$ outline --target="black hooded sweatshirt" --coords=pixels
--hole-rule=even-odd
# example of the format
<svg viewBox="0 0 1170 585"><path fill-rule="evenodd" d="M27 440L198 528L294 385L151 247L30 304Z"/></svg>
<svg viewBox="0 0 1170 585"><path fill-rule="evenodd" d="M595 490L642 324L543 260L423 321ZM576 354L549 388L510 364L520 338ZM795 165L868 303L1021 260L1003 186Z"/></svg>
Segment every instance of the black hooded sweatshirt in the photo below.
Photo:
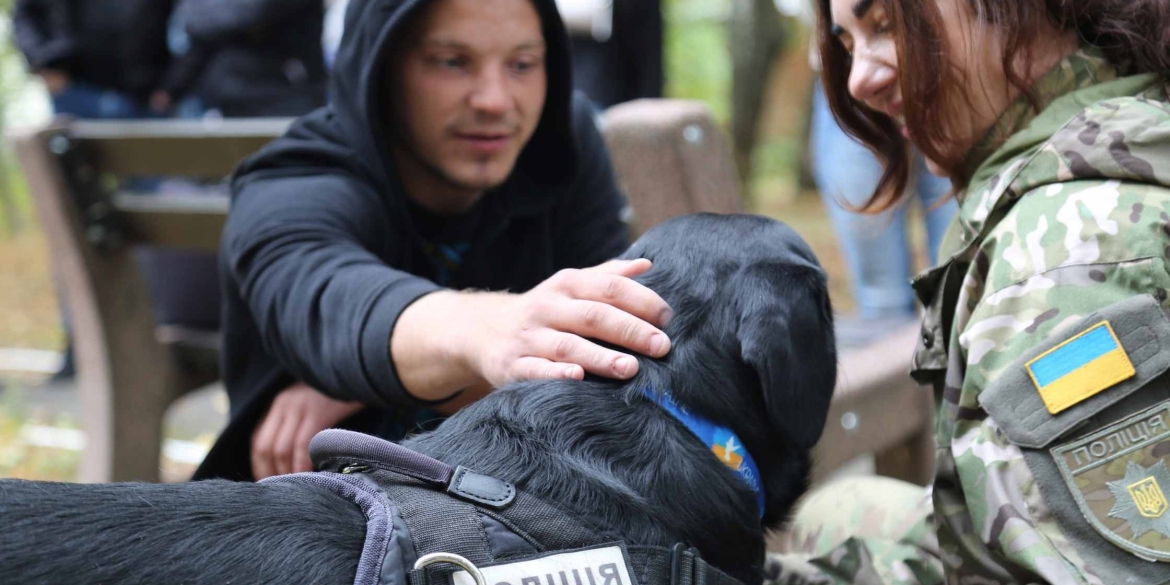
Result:
<svg viewBox="0 0 1170 585"><path fill-rule="evenodd" d="M527 291L562 268L593 266L616 256L627 247L626 201L618 189L608 153L587 100L572 94L568 40L553 0L532 0L542 20L547 49L548 95L539 124L506 184L488 193L465 216L441 218L429 215L407 201L387 146L392 97L386 94L387 63L393 40L426 0L353 0L346 14L346 32L331 81L331 104L299 119L285 135L240 165L233 182L233 205L221 244L220 260L223 285L223 378L230 398L231 422L194 477L250 480L250 437L276 393L298 380L339 399L360 401L372 407L342 425L395 439L420 405L404 390L390 357L390 335L401 312L418 298L440 288ZM462 263L455 267L433 254L437 245L462 250Z"/></svg>

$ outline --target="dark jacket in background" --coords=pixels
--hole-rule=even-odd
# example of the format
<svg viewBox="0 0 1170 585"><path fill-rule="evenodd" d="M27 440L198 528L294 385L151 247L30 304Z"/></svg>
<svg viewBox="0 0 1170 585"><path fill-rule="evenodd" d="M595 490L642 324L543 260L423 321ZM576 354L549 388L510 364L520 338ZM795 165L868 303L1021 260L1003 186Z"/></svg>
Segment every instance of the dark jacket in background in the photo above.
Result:
<svg viewBox="0 0 1170 585"><path fill-rule="evenodd" d="M599 42L588 36L572 36L572 45L575 86L601 107L607 108L616 104L641 98L661 98L664 91L664 34L660 0L613 0L612 36L604 42Z"/></svg>
<svg viewBox="0 0 1170 585"><path fill-rule="evenodd" d="M327 76L321 42L324 11L322 0L179 0L175 16L183 25L190 41L189 53L180 57L164 85L168 92L177 99L190 94L200 97L205 108L221 110L225 117L280 116L300 116L325 104Z"/></svg>
<svg viewBox="0 0 1170 585"><path fill-rule="evenodd" d="M562 268L594 266L621 253L628 244L628 230L621 218L626 201L619 191L609 157L587 100L572 97L568 41L552 0L536 0L547 45L548 95L540 123L506 184L487 194L469 213L437 222L458 230L435 230L436 219L411 208L387 150L391 99L385 94L388 51L403 22L427 0L352 0L347 13L346 30L331 81L332 104L298 120L287 134L241 165L233 184L233 205L220 248L225 308L223 322L223 377L231 402L231 422L195 476L250 479L250 436L276 393L299 379L338 399L360 401L375 408L367 413L365 430L388 436L403 413L417 406L402 386L390 357L390 335L401 312L419 297L439 289L436 280L453 289L528 290ZM447 276L426 251L434 236L467 244L461 269Z"/></svg>
<svg viewBox="0 0 1170 585"><path fill-rule="evenodd" d="M66 72L75 80L122 92L143 100L160 85L170 58L166 43L167 21L173 8L174 0L17 0L13 16L14 35L18 46L33 70L54 69Z"/></svg>

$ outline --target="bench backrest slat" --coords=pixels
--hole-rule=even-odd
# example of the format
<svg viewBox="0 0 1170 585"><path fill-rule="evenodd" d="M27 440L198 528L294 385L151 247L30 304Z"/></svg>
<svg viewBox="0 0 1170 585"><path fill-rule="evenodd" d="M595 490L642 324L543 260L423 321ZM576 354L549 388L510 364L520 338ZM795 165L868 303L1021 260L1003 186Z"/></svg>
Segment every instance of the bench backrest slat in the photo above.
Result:
<svg viewBox="0 0 1170 585"><path fill-rule="evenodd" d="M215 252L219 246L220 235L226 222L230 198L226 195L143 195L134 193L114 195L114 207L136 242L168 247Z"/></svg>
<svg viewBox="0 0 1170 585"><path fill-rule="evenodd" d="M229 176L238 163L284 132L290 123L287 119L268 120L234 120L211 123L198 121L120 122L76 122L69 127L69 135L85 144L91 151L95 163L101 171L123 176L176 176L211 179Z"/></svg>

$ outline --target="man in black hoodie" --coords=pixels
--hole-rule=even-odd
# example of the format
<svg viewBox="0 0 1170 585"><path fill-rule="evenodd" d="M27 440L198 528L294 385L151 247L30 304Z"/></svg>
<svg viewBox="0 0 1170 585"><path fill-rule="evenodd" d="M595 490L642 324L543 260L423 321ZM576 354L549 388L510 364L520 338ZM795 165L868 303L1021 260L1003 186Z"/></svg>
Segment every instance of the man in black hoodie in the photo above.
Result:
<svg viewBox="0 0 1170 585"><path fill-rule="evenodd" d="M671 310L658 296L629 278L649 269L649 261L601 264L627 247L626 207L588 103L571 95L568 41L553 0L352 0L331 84L332 104L298 120L287 134L241 165L233 184L233 207L221 244L221 270L224 277L224 379L231 401L231 422L195 476L244 479L308 469L307 444L315 432L338 424L396 440L426 419L450 412L501 385L517 380L598 376L628 378L637 372L635 358L588 340L597 340L659 358L671 345L662 330Z"/></svg>

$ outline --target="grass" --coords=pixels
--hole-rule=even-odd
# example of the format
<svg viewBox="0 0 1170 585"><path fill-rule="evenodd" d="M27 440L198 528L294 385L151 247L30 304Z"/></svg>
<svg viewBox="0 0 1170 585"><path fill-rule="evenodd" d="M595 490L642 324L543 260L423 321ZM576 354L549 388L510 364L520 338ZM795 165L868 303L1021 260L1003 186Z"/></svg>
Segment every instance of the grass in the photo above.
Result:
<svg viewBox="0 0 1170 585"><path fill-rule="evenodd" d="M0 397L0 477L10 477L33 480L58 481L72 481L76 479L81 453L74 451L34 446L22 439L22 430L28 425L42 425L70 429L78 428L75 422L62 416L55 416L50 413L28 411L23 405L24 390L18 382L9 381L5 390Z"/></svg>

